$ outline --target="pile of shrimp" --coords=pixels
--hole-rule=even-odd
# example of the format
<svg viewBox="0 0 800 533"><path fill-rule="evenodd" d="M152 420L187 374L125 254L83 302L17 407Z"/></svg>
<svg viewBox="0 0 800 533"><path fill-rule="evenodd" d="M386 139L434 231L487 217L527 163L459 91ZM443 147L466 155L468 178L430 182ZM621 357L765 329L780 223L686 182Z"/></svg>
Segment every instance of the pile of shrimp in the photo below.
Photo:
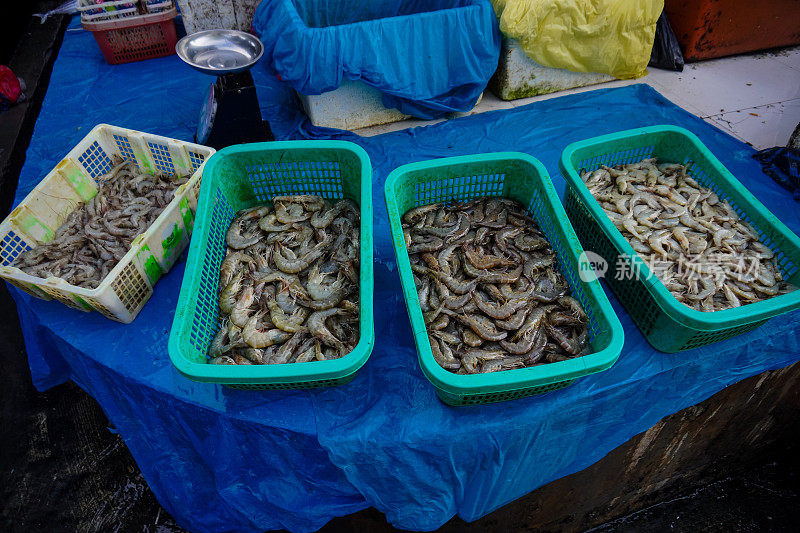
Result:
<svg viewBox="0 0 800 533"><path fill-rule="evenodd" d="M677 300L689 307L702 312L712 312L738 307L796 290L795 286L785 281L773 251L763 243L754 227L740 216L727 200L718 197L715 191L693 180L684 164L659 163L654 159L645 159L640 162L612 167L603 166L592 172L584 172L581 178L611 220L658 278Z"/></svg>
<svg viewBox="0 0 800 533"><path fill-rule="evenodd" d="M188 181L188 176L182 177L141 173L133 162L119 162L109 173L97 179L98 185L97 194L87 202L78 205L56 232L54 238L20 254L11 265L30 275L41 278L58 277L75 286L96 289L107 275L127 253L133 240L147 229L162 212L174 197L174 190Z"/></svg>
<svg viewBox="0 0 800 533"><path fill-rule="evenodd" d="M559 267L555 251L521 204L508 198L480 198L474 200L446 205L434 204L413 208L403 215L403 228L416 287L433 357L442 368L457 374L487 373L559 362L591 352L587 316L580 302L571 296L571 290Z"/></svg>
<svg viewBox="0 0 800 533"><path fill-rule="evenodd" d="M359 289L360 217L356 203L343 199L332 205L317 195L274 196L273 207L259 206L238 212L226 234L227 252L220 269L219 291L220 326L209 348L209 362L213 364L284 364L337 359L352 351L359 339Z"/></svg>

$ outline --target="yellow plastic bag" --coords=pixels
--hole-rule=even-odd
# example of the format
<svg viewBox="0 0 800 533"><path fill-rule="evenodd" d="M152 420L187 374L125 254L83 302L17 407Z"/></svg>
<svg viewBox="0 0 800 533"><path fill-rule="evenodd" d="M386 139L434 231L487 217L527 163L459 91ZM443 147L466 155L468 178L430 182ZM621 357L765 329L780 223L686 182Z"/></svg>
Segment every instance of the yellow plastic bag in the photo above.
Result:
<svg viewBox="0 0 800 533"><path fill-rule="evenodd" d="M605 73L621 79L642 77L645 73L652 49L657 21L664 4L664 0L492 0L501 30L505 36L516 39L528 56L544 66L567 69L571 71Z"/></svg>

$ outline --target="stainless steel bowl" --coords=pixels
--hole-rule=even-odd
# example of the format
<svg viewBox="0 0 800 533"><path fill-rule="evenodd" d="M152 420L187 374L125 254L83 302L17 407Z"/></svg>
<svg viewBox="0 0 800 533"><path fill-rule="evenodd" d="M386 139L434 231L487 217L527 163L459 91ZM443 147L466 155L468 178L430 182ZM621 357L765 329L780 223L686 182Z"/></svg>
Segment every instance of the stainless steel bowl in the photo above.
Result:
<svg viewBox="0 0 800 533"><path fill-rule="evenodd" d="M214 29L197 32L184 37L176 44L176 53L185 62L194 68L204 73L215 75L240 72L251 68L263 54L264 48L260 40L251 34L240 31L224 29Z"/></svg>

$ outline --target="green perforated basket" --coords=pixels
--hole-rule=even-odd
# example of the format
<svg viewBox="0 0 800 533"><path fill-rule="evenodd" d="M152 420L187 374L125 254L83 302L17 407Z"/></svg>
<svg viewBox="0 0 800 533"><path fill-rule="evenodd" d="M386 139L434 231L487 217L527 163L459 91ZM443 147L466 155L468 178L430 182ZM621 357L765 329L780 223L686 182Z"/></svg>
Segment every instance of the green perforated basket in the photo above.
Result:
<svg viewBox="0 0 800 533"><path fill-rule="evenodd" d="M619 356L624 340L623 328L595 276L579 276L579 270L591 274L592 270L571 227L544 167L537 159L522 153L495 153L439 159L401 166L390 173L385 185L385 198L406 306L410 317L420 364L425 376L432 382L440 399L449 405L473 405L515 399L559 389L572 383L575 379L610 368ZM547 365L483 374L459 375L449 372L437 364L432 355L401 225L401 216L411 208L432 203L465 200L487 196L504 196L521 202L549 240L558 258L559 267L569 282L574 297L581 302L589 318L590 343L595 351L589 355Z"/></svg>
<svg viewBox="0 0 800 533"><path fill-rule="evenodd" d="M237 145L220 150L207 162L185 274L168 344L170 359L181 374L195 381L219 383L243 389L286 389L326 387L349 382L368 358L374 344L373 305L373 261L371 167L366 151L354 144L342 141L288 141ZM238 210L261 204L269 204L272 197L286 194L316 194L334 200L348 197L360 205L360 339L354 350L340 359L276 365L214 365L206 363L207 349L218 327L218 302L217 297L219 269L226 250L225 236L231 221Z"/></svg>
<svg viewBox="0 0 800 533"><path fill-rule="evenodd" d="M599 254L609 264L605 279L650 344L658 350L671 353L707 345L754 329L770 318L800 307L800 290L741 307L709 313L698 311L680 303L650 271L646 264L617 229L580 179L581 172L595 170L601 166L634 163L653 156L662 161L688 165L688 173L698 182L712 189L720 198L728 200L741 217L752 224L760 236L760 241L772 249L784 278L796 285L800 282L800 239L773 215L731 174L694 134L682 128L667 125L635 129L598 137L571 144L564 150L560 162L561 171L567 182L565 205L574 228L585 248Z"/></svg>

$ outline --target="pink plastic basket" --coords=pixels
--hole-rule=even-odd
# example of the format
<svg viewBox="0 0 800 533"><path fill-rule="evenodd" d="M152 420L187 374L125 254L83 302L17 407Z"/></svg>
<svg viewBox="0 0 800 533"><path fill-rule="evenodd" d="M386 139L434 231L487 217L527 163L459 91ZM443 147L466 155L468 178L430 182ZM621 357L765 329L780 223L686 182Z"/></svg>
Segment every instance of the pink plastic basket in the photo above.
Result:
<svg viewBox="0 0 800 533"><path fill-rule="evenodd" d="M174 21L177 11L174 7L161 13L131 16L120 19L94 22L86 21L82 22L83 28L92 32L101 50L104 57L109 64L119 64L166 56L174 54L177 39Z"/></svg>

